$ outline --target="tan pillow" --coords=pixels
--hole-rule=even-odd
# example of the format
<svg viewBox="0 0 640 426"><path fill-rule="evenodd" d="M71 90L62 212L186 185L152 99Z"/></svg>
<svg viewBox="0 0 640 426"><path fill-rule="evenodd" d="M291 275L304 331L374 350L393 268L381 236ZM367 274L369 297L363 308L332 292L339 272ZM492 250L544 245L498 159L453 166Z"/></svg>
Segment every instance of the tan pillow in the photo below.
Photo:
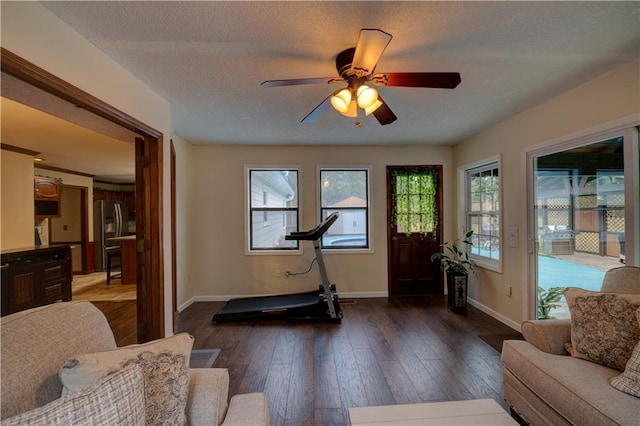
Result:
<svg viewBox="0 0 640 426"><path fill-rule="evenodd" d="M60 398L45 405L2 421L2 426L33 425L58 425L62 426L75 425L112 425L145 426L145 400L144 377L139 367L135 366L129 366L97 381L95 385L78 392Z"/></svg>
<svg viewBox="0 0 640 426"><path fill-rule="evenodd" d="M572 356L590 361L622 371L630 357L636 344L640 341L640 326L635 312L640 306L640 294L604 293L569 287L564 293L571 315L571 344L573 348Z"/></svg>
<svg viewBox="0 0 640 426"><path fill-rule="evenodd" d="M144 376L147 424L181 425L186 423L185 413L189 384L189 358L193 343L193 337L185 333L181 333L172 337L157 340L143 344L131 345L113 350L79 355L63 364L59 374L63 387L63 395L84 389L108 374L133 364L139 366Z"/></svg>
<svg viewBox="0 0 640 426"><path fill-rule="evenodd" d="M626 365L624 372L620 375L611 379L612 386L621 391L640 398L640 341L635 347L631 356ZM640 308L636 312L637 319L640 321Z"/></svg>

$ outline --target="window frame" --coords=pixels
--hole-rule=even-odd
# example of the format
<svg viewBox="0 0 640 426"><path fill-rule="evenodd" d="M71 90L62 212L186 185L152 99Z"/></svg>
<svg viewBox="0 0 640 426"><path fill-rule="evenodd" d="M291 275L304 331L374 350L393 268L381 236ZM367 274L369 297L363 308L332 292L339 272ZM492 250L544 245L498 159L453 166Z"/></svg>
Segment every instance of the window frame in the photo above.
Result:
<svg viewBox="0 0 640 426"><path fill-rule="evenodd" d="M323 220L323 213L326 211L330 212L334 211L353 210L360 210L364 209L366 211L365 216L366 223L365 228L366 242L366 246L362 247L352 246L324 246L321 239L321 249L327 253L346 253L350 252L365 253L373 253L372 223L371 216L372 195L371 188L372 166L368 165L330 166L319 165L317 168L318 183L317 188L318 224ZM343 208L329 207L323 207L322 202L322 184L323 186L322 173L325 171L329 172L334 171L343 171L366 172L366 207L347 207Z"/></svg>
<svg viewBox="0 0 640 426"><path fill-rule="evenodd" d="M302 214L302 203L301 190L302 174L300 166L275 166L253 165L244 165L244 188L245 194L244 198L245 232L245 255L299 255L303 253L302 245L299 241L295 241L296 248L252 248L253 226L252 218L254 212L259 211L266 213L270 211L296 211L296 216L297 226L296 231L300 230ZM251 173L255 171L287 171L297 173L297 207L270 208L262 206L253 208L252 203ZM263 192L263 201L264 199L264 190Z"/></svg>
<svg viewBox="0 0 640 426"><path fill-rule="evenodd" d="M459 223L463 224L465 230L471 229L470 219L473 213L470 204L471 196L469 180L471 175L480 172L497 169L498 173L498 198L497 202L498 208L496 215L498 222L498 249L499 259L494 259L469 252L469 258L473 260L477 266L490 270L501 273L503 269L503 265L505 241L502 201L503 195L503 172L502 168L501 155L497 155L458 167L459 198Z"/></svg>

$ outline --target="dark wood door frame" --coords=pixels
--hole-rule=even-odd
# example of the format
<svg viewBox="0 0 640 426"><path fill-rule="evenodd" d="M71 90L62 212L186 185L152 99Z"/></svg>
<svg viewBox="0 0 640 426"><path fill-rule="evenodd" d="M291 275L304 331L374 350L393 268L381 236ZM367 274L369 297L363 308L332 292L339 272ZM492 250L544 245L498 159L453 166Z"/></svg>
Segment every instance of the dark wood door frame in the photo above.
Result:
<svg viewBox="0 0 640 426"><path fill-rule="evenodd" d="M173 333L177 333L178 321L177 294L177 264L176 217L176 195L177 191L176 182L176 153L172 138L170 141L170 171L171 193L171 247L172 281L171 285L172 291L172 314Z"/></svg>
<svg viewBox="0 0 640 426"><path fill-rule="evenodd" d="M144 262L138 264L138 276L142 276L144 280L137 282L137 298L143 300L144 310L138 312L138 322L143 324L142 330L138 330L140 342L164 337L164 270L162 225L163 221L162 200L163 189L162 182L163 173L162 148L163 144L162 133L99 99L0 46L1 71L32 85L134 132L140 136L149 149L148 162L142 166L148 168L149 181L140 189L136 183L136 191L141 191L140 198L144 200L144 218L136 212L136 222L144 223L146 232L141 248Z"/></svg>
<svg viewBox="0 0 640 426"><path fill-rule="evenodd" d="M406 166L386 166L387 184L387 236L388 288L389 296L399 296L433 294L443 294L443 278L438 265L431 262L431 255L440 250L440 241L442 233L442 165L408 165ZM394 223L393 214L394 208L392 199L393 185L393 175L413 170L431 170L434 174L436 187L435 202L438 215L433 232L429 232L424 235L417 233L406 234L398 232L397 227Z"/></svg>

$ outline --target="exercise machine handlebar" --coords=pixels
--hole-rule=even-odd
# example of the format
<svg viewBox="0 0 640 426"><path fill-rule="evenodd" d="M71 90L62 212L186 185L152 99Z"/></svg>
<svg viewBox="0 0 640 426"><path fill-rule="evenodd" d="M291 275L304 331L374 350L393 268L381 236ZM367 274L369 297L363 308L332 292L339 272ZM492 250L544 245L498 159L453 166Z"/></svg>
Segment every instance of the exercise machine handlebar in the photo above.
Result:
<svg viewBox="0 0 640 426"><path fill-rule="evenodd" d="M291 232L291 234L285 236L285 240L319 240L323 234L324 234L339 217L339 212L336 211L331 214L315 228L311 230L307 231L295 232Z"/></svg>

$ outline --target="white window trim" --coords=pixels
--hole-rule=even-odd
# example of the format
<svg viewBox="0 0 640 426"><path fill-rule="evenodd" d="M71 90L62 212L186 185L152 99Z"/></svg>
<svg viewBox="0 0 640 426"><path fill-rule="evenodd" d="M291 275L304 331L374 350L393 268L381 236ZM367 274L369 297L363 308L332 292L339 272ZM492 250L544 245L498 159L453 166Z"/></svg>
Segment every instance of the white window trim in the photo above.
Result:
<svg viewBox="0 0 640 426"><path fill-rule="evenodd" d="M299 230L302 223L303 214L302 209L302 193L301 189L302 179L302 170L300 166L294 165L283 165L279 166L267 165L258 165L253 164L249 165L244 165L243 186L244 193L243 197L244 201L244 254L253 256L268 255L303 255L303 244L298 244L298 249L292 250L278 250L274 249L258 250L251 250L251 245L250 222L251 218L250 211L250 202L251 192L249 188L249 184L250 180L249 175L251 170L296 170L298 174L298 224Z"/></svg>
<svg viewBox="0 0 640 426"><path fill-rule="evenodd" d="M317 209L317 223L320 223L322 219L322 212L320 186L322 183L320 180L320 174L321 170L327 171L336 170L367 170L368 181L367 184L367 232L369 240L369 246L366 248L356 248L340 249L322 248L323 253L329 254L352 253L374 253L374 248L372 231L374 228L372 225L372 191L373 165L346 165L342 166L334 165L318 165L316 168L317 183L316 188L317 197L316 201Z"/></svg>
<svg viewBox="0 0 640 426"><path fill-rule="evenodd" d="M467 221L467 202L468 198L467 189L467 172L480 167L496 164L498 169L499 193L499 210L498 214L500 239L499 242L499 259L495 260L469 253L469 257L475 262L477 266L500 273L503 273L504 245L505 238L504 233L503 206L503 183L502 154L494 156L463 165L458 167L458 223L463 224L466 231Z"/></svg>

